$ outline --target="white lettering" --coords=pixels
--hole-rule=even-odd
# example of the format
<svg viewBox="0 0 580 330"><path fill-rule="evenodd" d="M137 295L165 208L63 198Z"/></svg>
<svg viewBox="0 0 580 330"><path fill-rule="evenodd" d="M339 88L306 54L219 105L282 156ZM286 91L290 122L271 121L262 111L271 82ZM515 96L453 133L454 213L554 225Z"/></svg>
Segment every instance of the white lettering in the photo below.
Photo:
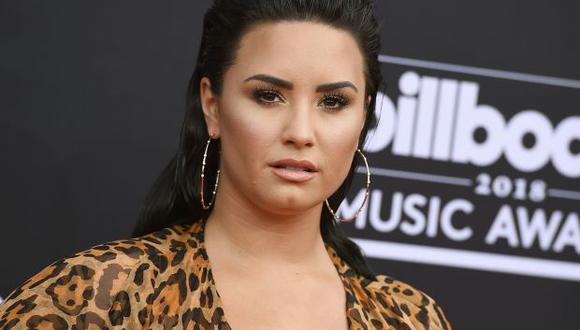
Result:
<svg viewBox="0 0 580 330"><path fill-rule="evenodd" d="M424 207L427 201L426 197L418 194L410 194L405 200L403 206L404 211L410 221L406 219L401 224L400 228L402 232L410 236L416 236L420 234L425 230L426 224L426 220L425 216L418 207Z"/></svg>
<svg viewBox="0 0 580 330"><path fill-rule="evenodd" d="M519 113L513 116L508 124L508 129L509 133L506 137L505 151L505 155L508 160L516 169L527 172L535 171L546 165L550 157L551 137L553 129L550 121L542 114L536 111L527 110ZM525 147L523 141L525 133L534 135L534 145L530 148Z"/></svg>
<svg viewBox="0 0 580 330"><path fill-rule="evenodd" d="M452 158L455 162L465 163L469 162L479 166L486 166L491 164L497 160L501 154L505 131L505 121L497 109L487 105L477 105L477 101L479 90L479 86L471 82L461 82L460 87L459 104L457 122ZM485 141L478 143L474 140L474 133L477 128L485 129L486 135Z"/></svg>
<svg viewBox="0 0 580 330"><path fill-rule="evenodd" d="M526 172L532 172L541 169L551 160L556 170L565 177L580 178L580 153L571 150L572 143L580 141L580 116L565 117L555 128L545 114L534 110L527 110L517 113L507 122L499 110L491 105L479 104L479 85L475 82L436 78L427 76L421 78L416 72L408 71L401 75L399 86L401 93L395 109L394 102L387 96L378 92L375 111L382 117L377 128L369 134L370 143L365 143L365 151L370 152L378 152L385 149L392 143L392 153L399 156L408 156L475 165L482 167L495 163L503 154L507 160L515 169ZM529 136L533 137L532 144L527 145L523 140ZM482 133L476 138L476 133Z"/></svg>
<svg viewBox="0 0 580 330"><path fill-rule="evenodd" d="M545 212L541 209L537 209L533 214L531 220L529 218L527 209L523 207L518 207L516 210L521 237L522 246L526 248L531 248L536 238L538 239L540 248L545 251L549 250L557 231L563 217L562 211L554 211L551 215L548 225Z"/></svg>
<svg viewBox="0 0 580 330"><path fill-rule="evenodd" d="M353 216L359 208L363 202L365 197L365 189L361 189L354 199L353 199L352 203L348 203L348 200L345 198L341 203L337 211L336 211L338 216L347 217L347 218ZM367 211L369 202L365 203L365 204L355 220L355 227L359 229L364 228L366 224Z"/></svg>
<svg viewBox="0 0 580 330"><path fill-rule="evenodd" d="M559 172L568 177L580 177L580 153L573 155L569 145L575 140L580 142L580 117L576 116L567 118L561 121L554 134L552 145L553 148L552 153L553 163L555 167Z"/></svg>
<svg viewBox="0 0 580 330"><path fill-rule="evenodd" d="M401 220L401 211L403 198L403 194L399 192L394 192L392 199L390 216L387 220L383 220L380 215L382 207L382 191L378 190L374 190L371 194L370 207L370 214L369 216L372 227L376 230L380 232L390 232L397 228Z"/></svg>
<svg viewBox="0 0 580 330"><path fill-rule="evenodd" d="M473 212L474 208L472 203L466 200L460 199L450 201L447 205L444 206L441 216L441 228L444 234L448 237L456 241L463 241L469 239L473 234L472 228L465 227L458 229L454 226L452 222L454 214L460 211L466 214L469 214Z"/></svg>
<svg viewBox="0 0 580 330"><path fill-rule="evenodd" d="M503 205L497 215L493 223L491 228L485 238L485 242L490 245L496 244L499 239L506 239L508 243L511 247L516 247L519 245L519 241L511 207L508 205Z"/></svg>
<svg viewBox="0 0 580 330"><path fill-rule="evenodd" d="M460 227L453 223L459 213L468 214L473 213L474 207L472 203L463 199L454 199L444 204L438 196L429 197L419 194L411 194L407 196L397 191L392 194L390 208L387 219L382 217L381 212L387 210L383 206L383 192L379 190L372 190L370 194L369 205L364 207L359 214L355 222L355 228L361 230L366 228L368 216L370 226L378 232L385 233L392 232L398 228L404 234L410 236L417 236L424 233L427 237L433 238L437 237L439 226L443 235L447 238L456 241L463 241L472 237L473 231L468 226ZM350 217L355 213L363 199L365 190L361 189L352 202L344 201L339 209L339 216Z"/></svg>
<svg viewBox="0 0 580 330"><path fill-rule="evenodd" d="M566 246L570 246L574 248L576 253L580 255L580 223L579 219L578 214L574 213L568 214L568 216L554 244L553 248L555 252L562 252Z"/></svg>

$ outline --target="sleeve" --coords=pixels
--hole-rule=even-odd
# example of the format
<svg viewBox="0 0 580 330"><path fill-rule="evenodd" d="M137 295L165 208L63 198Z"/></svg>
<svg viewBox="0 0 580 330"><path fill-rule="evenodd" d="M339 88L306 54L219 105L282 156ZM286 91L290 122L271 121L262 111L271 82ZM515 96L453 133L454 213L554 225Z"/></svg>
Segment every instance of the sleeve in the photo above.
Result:
<svg viewBox="0 0 580 330"><path fill-rule="evenodd" d="M393 310L404 319L411 329L422 330L452 330L452 326L442 308L433 298L423 291L416 288L406 283L384 275L379 275L377 278L380 285L380 291L385 292L389 292L393 300Z"/></svg>
<svg viewBox="0 0 580 330"><path fill-rule="evenodd" d="M12 292L0 306L0 328L4 330L15 329L101 329L110 328L114 325L119 325L127 314L126 298L127 294L123 289L128 278L131 274L131 267L126 267L122 261L122 256L112 251L107 251L110 247L100 246L101 250L97 249L90 252L80 253L70 258L58 260L45 268L27 280Z"/></svg>
<svg viewBox="0 0 580 330"><path fill-rule="evenodd" d="M430 329L445 330L453 330L450 323L441 306L431 297L425 293L421 291L418 292L423 296L422 302L420 306L420 312L427 316L425 318L430 325Z"/></svg>

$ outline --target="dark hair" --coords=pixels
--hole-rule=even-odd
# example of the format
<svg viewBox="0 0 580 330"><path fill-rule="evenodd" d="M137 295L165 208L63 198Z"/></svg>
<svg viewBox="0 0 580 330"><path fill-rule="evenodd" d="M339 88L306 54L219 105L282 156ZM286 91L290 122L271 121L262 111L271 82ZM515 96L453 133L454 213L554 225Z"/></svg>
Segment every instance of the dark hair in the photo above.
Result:
<svg viewBox="0 0 580 330"><path fill-rule="evenodd" d="M201 161L208 135L201 105L199 88L201 78L207 76L211 82L212 93L220 95L224 73L234 62L241 38L250 28L259 24L283 21L302 21L317 22L350 32L356 40L364 58L365 100L370 96L371 100L366 106L366 118L358 145L363 146L369 128L377 126L374 111L377 92L382 79L378 58L380 47L379 26L373 14L373 6L371 0L216 0L204 16L203 33L196 65L187 90L187 107L180 135L179 149L154 183L146 198L133 233L134 238L176 224L207 219L211 210L202 210L200 202L200 185ZM322 208L320 228L323 240L335 249L338 255L358 273L370 279L376 276L366 262L359 247L346 236L327 209ZM205 196L210 196L219 163L219 139L210 144L206 163L205 180L211 188L204 191ZM357 155L354 159L346 179L338 189L328 200L333 210L337 208L345 197L360 159Z"/></svg>

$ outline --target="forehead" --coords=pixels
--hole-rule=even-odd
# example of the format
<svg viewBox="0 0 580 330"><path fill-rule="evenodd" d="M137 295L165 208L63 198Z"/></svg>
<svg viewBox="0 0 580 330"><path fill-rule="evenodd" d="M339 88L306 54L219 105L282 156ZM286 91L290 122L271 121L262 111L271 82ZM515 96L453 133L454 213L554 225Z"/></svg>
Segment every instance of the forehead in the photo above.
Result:
<svg viewBox="0 0 580 330"><path fill-rule="evenodd" d="M361 91L364 79L362 54L356 41L350 32L332 27L321 23L305 22L278 22L260 24L252 28L242 36L234 65L231 68L231 75L242 81L248 75L254 73L266 73L293 80L299 78L298 84L306 83L312 79L321 80L348 79L356 83Z"/></svg>

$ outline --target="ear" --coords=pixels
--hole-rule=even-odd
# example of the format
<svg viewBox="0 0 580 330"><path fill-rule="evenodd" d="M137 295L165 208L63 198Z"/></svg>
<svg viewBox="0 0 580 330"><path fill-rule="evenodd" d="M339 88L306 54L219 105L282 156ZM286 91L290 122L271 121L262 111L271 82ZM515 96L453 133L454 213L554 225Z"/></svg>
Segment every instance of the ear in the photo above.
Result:
<svg viewBox="0 0 580 330"><path fill-rule="evenodd" d="M372 98L371 95L368 95L367 100L365 102L364 107L367 111L371 110L375 110L373 109L369 109L369 108L371 101Z"/></svg>
<svg viewBox="0 0 580 330"><path fill-rule="evenodd" d="M216 95L214 95L211 89L211 83L208 77L203 77L200 81L200 100L206 124L208 131L208 135L212 136L212 132L214 138L219 138L220 134L219 123L218 100Z"/></svg>
<svg viewBox="0 0 580 330"><path fill-rule="evenodd" d="M367 99L364 104L364 117L362 122L361 125L360 130L362 134L362 130L364 127L364 125L368 110L369 111L374 111L374 109L369 109L369 107L371 100L372 99L370 95L367 98Z"/></svg>

